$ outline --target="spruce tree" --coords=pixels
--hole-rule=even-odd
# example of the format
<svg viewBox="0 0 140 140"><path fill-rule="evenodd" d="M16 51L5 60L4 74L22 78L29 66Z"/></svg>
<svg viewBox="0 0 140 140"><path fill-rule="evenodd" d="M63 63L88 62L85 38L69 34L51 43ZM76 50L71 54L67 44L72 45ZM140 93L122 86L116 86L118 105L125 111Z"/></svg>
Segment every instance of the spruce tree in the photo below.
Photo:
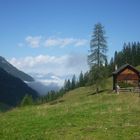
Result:
<svg viewBox="0 0 140 140"><path fill-rule="evenodd" d="M71 85L71 89L75 89L76 85L76 77L77 76L73 75Z"/></svg>
<svg viewBox="0 0 140 140"><path fill-rule="evenodd" d="M64 87L65 91L69 91L71 88L71 82L68 78L68 80L65 80Z"/></svg>
<svg viewBox="0 0 140 140"><path fill-rule="evenodd" d="M89 83L89 72L87 71L84 75L83 80L84 78L84 86L87 86Z"/></svg>
<svg viewBox="0 0 140 140"><path fill-rule="evenodd" d="M84 85L84 76L82 72L82 70L79 76L79 87L85 86Z"/></svg>

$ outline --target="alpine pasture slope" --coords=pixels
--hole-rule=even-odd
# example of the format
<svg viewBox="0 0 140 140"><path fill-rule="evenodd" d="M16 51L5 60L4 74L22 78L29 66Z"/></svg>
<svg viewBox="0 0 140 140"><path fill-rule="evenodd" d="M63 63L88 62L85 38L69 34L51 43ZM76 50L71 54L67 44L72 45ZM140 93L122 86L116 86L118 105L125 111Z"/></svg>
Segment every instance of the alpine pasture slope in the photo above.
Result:
<svg viewBox="0 0 140 140"><path fill-rule="evenodd" d="M115 94L110 90L106 90L99 94L94 94L93 87L82 87L69 92L62 97L52 102L41 105L28 106L14 109L10 111L4 113L0 113L0 139L5 140L66 140L140 140L140 99L137 94L127 93ZM110 89L111 87L111 78L109 84Z"/></svg>

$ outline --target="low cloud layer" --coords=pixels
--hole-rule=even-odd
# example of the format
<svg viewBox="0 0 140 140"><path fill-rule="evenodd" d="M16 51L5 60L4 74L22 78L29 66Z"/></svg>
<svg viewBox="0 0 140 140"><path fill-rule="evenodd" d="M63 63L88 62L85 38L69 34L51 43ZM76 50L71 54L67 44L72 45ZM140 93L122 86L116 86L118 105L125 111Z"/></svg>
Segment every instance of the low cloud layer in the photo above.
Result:
<svg viewBox="0 0 140 140"><path fill-rule="evenodd" d="M60 56L41 55L40 55L33 57L34 56L29 56L22 58L13 58L9 60L11 64L12 64L18 68L28 73L43 73L41 74L53 73L57 75L62 76L71 74L75 74L78 75L82 69L82 71L87 71L88 69L87 60L87 56L83 54L78 54L74 53L72 54Z"/></svg>

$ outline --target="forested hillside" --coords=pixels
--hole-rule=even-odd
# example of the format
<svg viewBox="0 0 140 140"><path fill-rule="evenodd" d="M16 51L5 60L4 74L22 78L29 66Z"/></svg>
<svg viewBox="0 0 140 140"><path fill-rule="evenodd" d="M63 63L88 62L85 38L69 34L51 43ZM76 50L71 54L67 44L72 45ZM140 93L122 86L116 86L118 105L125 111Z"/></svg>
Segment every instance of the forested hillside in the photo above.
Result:
<svg viewBox="0 0 140 140"><path fill-rule="evenodd" d="M124 43L123 48L122 50L117 52L118 51L115 51L114 56L115 57L112 57L109 64L110 70L110 72L114 70L116 64L119 67L127 63L131 65L136 66L140 65L140 42L133 42L131 43Z"/></svg>

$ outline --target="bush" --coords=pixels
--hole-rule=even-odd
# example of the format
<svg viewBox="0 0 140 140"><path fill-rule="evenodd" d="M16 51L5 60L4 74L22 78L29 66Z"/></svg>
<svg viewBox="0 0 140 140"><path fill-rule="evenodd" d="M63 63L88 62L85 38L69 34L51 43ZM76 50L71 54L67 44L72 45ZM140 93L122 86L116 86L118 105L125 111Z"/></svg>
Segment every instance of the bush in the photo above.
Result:
<svg viewBox="0 0 140 140"><path fill-rule="evenodd" d="M133 84L124 82L119 82L119 86L123 88L131 87L135 86Z"/></svg>
<svg viewBox="0 0 140 140"><path fill-rule="evenodd" d="M33 100L31 95L25 95L21 102L20 106L22 106L33 105Z"/></svg>

